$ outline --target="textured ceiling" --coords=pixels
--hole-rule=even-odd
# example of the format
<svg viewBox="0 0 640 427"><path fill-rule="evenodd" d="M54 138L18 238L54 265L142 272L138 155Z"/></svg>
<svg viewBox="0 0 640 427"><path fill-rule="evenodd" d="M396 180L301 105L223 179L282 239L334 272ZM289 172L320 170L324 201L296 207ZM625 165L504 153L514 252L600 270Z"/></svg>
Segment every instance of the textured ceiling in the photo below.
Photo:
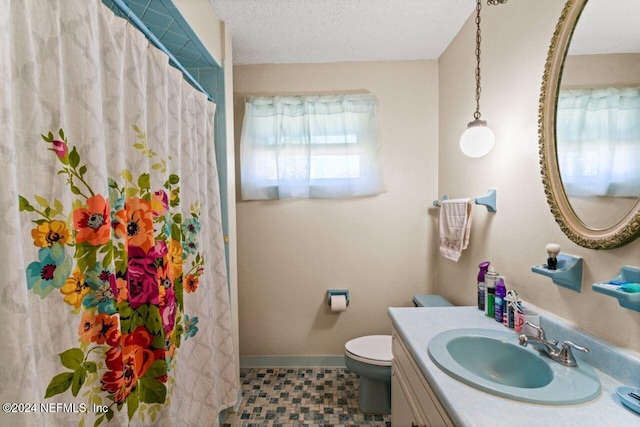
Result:
<svg viewBox="0 0 640 427"><path fill-rule="evenodd" d="M232 34L235 64L340 62L348 61L437 59L446 48L475 9L475 1L471 0L209 0L217 16L229 26Z"/></svg>
<svg viewBox="0 0 640 427"><path fill-rule="evenodd" d="M209 0L217 16L231 28L235 64L340 62L349 61L438 59L475 9L475 0ZM640 0L590 0L583 13L572 43L571 54L626 52L640 52L640 32L638 26L640 11ZM487 7L487 2L483 0L483 14ZM534 8L535 1L528 0Z"/></svg>

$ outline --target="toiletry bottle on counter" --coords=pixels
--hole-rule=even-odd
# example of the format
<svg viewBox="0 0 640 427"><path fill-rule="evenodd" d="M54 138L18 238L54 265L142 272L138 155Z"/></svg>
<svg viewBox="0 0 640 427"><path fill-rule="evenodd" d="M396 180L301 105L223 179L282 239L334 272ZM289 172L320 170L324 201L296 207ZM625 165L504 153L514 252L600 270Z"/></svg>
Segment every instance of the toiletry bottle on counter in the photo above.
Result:
<svg viewBox="0 0 640 427"><path fill-rule="evenodd" d="M477 301L479 310L485 310L485 294L486 290L485 281L485 275L489 266L490 262L486 261L479 264L480 272L479 270L477 281Z"/></svg>
<svg viewBox="0 0 640 427"><path fill-rule="evenodd" d="M494 311L494 319L498 322L503 323L503 313L505 313L505 304L506 288L504 283L504 279L501 275L497 278L497 282L495 290Z"/></svg>
<svg viewBox="0 0 640 427"><path fill-rule="evenodd" d="M486 294L485 299L485 315L489 317L494 317L494 306L495 288L497 280L498 274L492 265L488 270L488 271L485 275Z"/></svg>

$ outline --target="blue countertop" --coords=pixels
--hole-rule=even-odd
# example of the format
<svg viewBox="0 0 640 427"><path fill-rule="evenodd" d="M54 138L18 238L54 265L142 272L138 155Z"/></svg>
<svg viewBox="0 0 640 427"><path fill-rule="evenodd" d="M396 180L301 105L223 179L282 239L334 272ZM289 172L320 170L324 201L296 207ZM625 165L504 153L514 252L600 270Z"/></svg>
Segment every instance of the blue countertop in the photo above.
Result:
<svg viewBox="0 0 640 427"><path fill-rule="evenodd" d="M625 385L639 386L640 384L625 384L607 374L592 364L600 380L602 389L600 395L592 401L580 405L551 406L519 402L490 394L467 385L453 378L438 368L429 357L427 350L430 339L440 332L452 329L472 327L505 330L504 326L485 316L475 307L430 307L426 308L389 308L388 313L394 325L410 350L417 364L454 422L460 426L474 426L483 427L496 424L514 424L521 422L528 426L547 426L551 425L572 426L623 426L640 425L640 415L622 405L615 391L618 386ZM547 338L562 340L566 337L553 335L547 332ZM631 363L640 362L632 357ZM611 345L605 343L607 349L612 349ZM640 369L640 365L636 365L633 370ZM544 321L545 313L541 312ZM576 344L584 344L576 340Z"/></svg>

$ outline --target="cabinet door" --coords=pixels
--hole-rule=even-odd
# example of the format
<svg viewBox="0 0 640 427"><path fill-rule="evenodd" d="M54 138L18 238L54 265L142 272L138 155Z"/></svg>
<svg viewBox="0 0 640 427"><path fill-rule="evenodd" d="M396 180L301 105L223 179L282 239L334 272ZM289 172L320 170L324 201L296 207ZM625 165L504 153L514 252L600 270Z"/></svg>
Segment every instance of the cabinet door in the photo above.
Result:
<svg viewBox="0 0 640 427"><path fill-rule="evenodd" d="M394 426L405 427L410 427L418 426L415 416L409 403L409 398L405 389L401 375L394 365L393 369L391 387L392 387L391 402L391 408L392 422Z"/></svg>
<svg viewBox="0 0 640 427"><path fill-rule="evenodd" d="M410 352L402 339L394 327L393 334L393 360L392 367L399 384L404 390L405 398L412 412L415 425L420 426L455 426L451 420L426 379L416 364ZM411 422L406 423L395 424L395 415L393 411L394 390L392 381L392 418L394 425L404 427L412 426Z"/></svg>

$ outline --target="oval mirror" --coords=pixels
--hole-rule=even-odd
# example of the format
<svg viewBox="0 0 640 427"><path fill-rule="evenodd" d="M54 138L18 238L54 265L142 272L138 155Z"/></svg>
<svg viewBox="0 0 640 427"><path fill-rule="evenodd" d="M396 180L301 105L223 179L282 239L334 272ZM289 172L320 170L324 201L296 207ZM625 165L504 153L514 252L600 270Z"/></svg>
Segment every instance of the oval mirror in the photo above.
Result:
<svg viewBox="0 0 640 427"><path fill-rule="evenodd" d="M539 137L542 178L550 209L563 232L573 241L583 247L595 249L610 249L625 245L640 235L640 28L640 0L567 0L553 36L546 63L540 99L539 122Z"/></svg>

